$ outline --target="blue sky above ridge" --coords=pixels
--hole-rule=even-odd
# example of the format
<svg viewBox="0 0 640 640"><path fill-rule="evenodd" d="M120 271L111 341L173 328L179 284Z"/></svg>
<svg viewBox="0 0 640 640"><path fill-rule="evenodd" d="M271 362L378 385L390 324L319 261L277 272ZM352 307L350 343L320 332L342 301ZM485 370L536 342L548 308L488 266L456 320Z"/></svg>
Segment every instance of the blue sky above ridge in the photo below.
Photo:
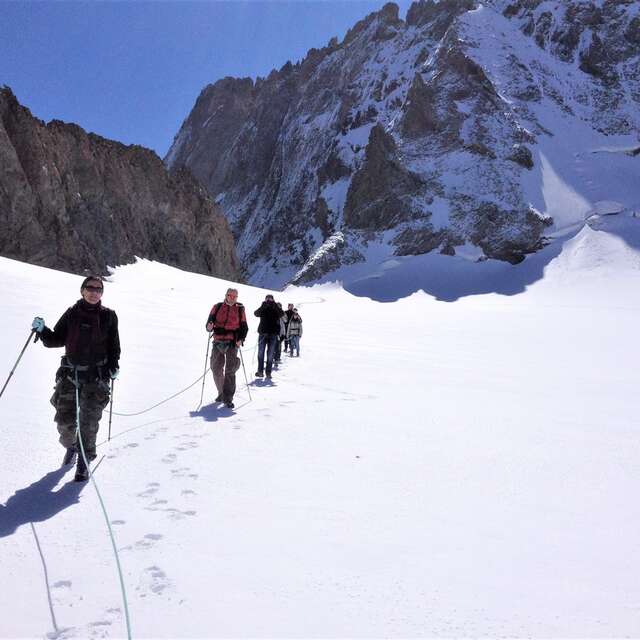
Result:
<svg viewBox="0 0 640 640"><path fill-rule="evenodd" d="M300 60L310 48L324 46L333 35L341 39L355 22L384 5L384 1L356 0L255 0L247 1L195 2L2 2L0 26L0 83L10 86L20 101L37 117L47 121L55 119L76 123L88 131L129 144L140 144L164 155L203 87L225 76L244 77L264 76L288 61ZM400 16L405 16L411 0L399 0Z"/></svg>

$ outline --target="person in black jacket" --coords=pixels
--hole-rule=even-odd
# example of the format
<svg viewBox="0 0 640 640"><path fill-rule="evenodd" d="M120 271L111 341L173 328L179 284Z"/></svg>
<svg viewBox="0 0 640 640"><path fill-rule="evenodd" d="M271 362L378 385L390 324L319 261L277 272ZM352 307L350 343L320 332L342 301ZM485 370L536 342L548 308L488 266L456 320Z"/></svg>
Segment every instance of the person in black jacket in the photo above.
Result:
<svg viewBox="0 0 640 640"><path fill-rule="evenodd" d="M258 346L258 370L255 375L262 378L266 373L266 378L270 380L272 370L275 345L280 333L280 319L283 315L282 309L278 307L274 300L274 296L269 293L260 307L253 314L261 319L258 328L259 339ZM265 353L265 348L267 353L266 370L264 365Z"/></svg>
<svg viewBox="0 0 640 640"><path fill-rule="evenodd" d="M96 458L96 438L102 413L109 400L109 382L117 377L119 370L120 346L117 315L114 311L102 306L101 301L104 288L103 280L98 276L89 276L83 280L80 290L82 298L65 311L52 330L46 326L43 318L37 317L33 320L32 326L46 347L54 348L65 347L65 354L56 375L56 386L51 402L56 409L55 419L60 437L59 441L67 450L62 464L71 464L79 450L76 427L76 388L78 392L80 432L82 447L89 462ZM82 455L78 455L76 481L88 480L88 471Z"/></svg>

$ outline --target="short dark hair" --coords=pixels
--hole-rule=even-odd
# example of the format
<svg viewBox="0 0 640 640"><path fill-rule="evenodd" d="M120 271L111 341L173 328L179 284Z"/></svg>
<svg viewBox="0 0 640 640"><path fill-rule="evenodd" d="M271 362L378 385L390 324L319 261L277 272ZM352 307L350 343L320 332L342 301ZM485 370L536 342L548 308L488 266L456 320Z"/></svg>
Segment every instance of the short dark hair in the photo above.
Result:
<svg viewBox="0 0 640 640"><path fill-rule="evenodd" d="M81 285L81 290L85 288L89 283L89 282L94 281L101 282L99 283L103 286L101 287L104 288L104 282L101 276L95 275L88 275L83 281Z"/></svg>

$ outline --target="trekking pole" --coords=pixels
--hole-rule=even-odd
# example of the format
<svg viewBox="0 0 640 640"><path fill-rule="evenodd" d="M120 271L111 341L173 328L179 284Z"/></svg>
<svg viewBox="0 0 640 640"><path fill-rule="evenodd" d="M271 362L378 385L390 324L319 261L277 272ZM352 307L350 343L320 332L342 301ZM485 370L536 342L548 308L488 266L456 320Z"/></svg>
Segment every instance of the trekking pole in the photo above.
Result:
<svg viewBox="0 0 640 640"><path fill-rule="evenodd" d="M37 342L38 337L38 333L33 329L32 329L22 350L17 360L6 381L0 392L0 398L5 390L24 353L29 344L32 335L35 333L35 337L34 342Z"/></svg>
<svg viewBox="0 0 640 640"><path fill-rule="evenodd" d="M113 400L114 390L115 380L111 378L111 390L110 405L109 418L108 437L108 441L110 441L111 431L112 418Z"/></svg>
<svg viewBox="0 0 640 640"><path fill-rule="evenodd" d="M207 337L207 348L206 352L204 368L203 379L200 402L196 410L197 412L201 408L203 400L204 390L206 380L206 376L208 360L208 356L210 344L210 335L208 332Z"/></svg>
<svg viewBox="0 0 640 640"><path fill-rule="evenodd" d="M240 353L241 361L243 369L248 393L250 401L252 401L247 375L242 352L242 348L239 349Z"/></svg>

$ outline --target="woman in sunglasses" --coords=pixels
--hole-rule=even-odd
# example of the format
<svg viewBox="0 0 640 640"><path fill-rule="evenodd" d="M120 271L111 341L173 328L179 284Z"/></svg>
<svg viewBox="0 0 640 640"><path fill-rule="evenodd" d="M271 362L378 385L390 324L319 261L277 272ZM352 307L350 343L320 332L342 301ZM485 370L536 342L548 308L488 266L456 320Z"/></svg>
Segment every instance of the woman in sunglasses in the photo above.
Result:
<svg viewBox="0 0 640 640"><path fill-rule="evenodd" d="M89 462L96 458L96 438L102 413L109 400L109 382L117 377L119 370L120 347L117 316L114 311L102 306L101 302L104 286L102 277L92 275L83 280L80 290L82 298L66 311L51 330L39 316L34 319L31 326L46 347L65 347L65 354L56 375L56 386L51 402L56 409L55 419L60 437L60 442L66 449L63 465L71 464L79 450L76 434L76 388L78 389L80 424L82 447ZM88 471L83 456L79 454L75 481L84 481L88 479Z"/></svg>

